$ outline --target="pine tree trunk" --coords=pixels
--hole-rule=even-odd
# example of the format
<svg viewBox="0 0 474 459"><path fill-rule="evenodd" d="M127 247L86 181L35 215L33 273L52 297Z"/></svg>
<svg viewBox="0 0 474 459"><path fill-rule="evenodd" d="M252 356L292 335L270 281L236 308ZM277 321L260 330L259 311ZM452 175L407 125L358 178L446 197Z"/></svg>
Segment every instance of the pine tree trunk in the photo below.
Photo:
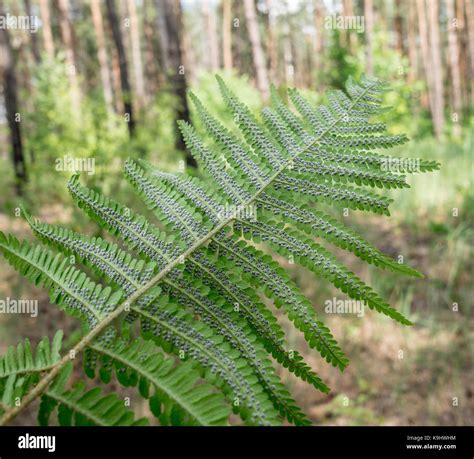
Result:
<svg viewBox="0 0 474 459"><path fill-rule="evenodd" d="M470 0L466 0L464 4L465 6L466 21L467 23L468 47L470 59L470 73L467 80L472 82L474 78L474 9L472 4ZM471 83L470 88L471 100L471 105L474 105L474 90Z"/></svg>
<svg viewBox="0 0 474 459"><path fill-rule="evenodd" d="M425 9L425 0L416 0L419 34L425 80L427 84L429 107L433 119L435 110L434 104L433 91L432 64L432 60L429 46L426 14Z"/></svg>
<svg viewBox="0 0 474 459"><path fill-rule="evenodd" d="M373 12L373 7L372 0L364 0L364 8L365 26L366 48L366 71L369 76L373 75Z"/></svg>
<svg viewBox="0 0 474 459"><path fill-rule="evenodd" d="M214 9L209 7L209 0L202 0L202 12L204 17L207 40L208 56L209 61L208 68L213 71L219 69L219 61L218 40L216 26L216 22Z"/></svg>
<svg viewBox="0 0 474 459"><path fill-rule="evenodd" d="M45 51L49 60L53 60L55 52L54 49L54 44L51 26L50 12L49 5L49 0L39 0L40 11L42 26L44 47Z"/></svg>
<svg viewBox="0 0 474 459"><path fill-rule="evenodd" d="M257 79L257 86L264 99L268 99L269 95L269 85L266 62L261 44L260 35L256 14L254 0L244 0L244 5L247 24L252 51L253 58Z"/></svg>
<svg viewBox="0 0 474 459"><path fill-rule="evenodd" d="M344 0L343 3L343 12L345 16L353 17L354 15L353 0ZM356 47L357 43L357 38L356 33L354 30L350 29L346 32L348 33L349 41L349 49L350 49L354 51Z"/></svg>
<svg viewBox="0 0 474 459"><path fill-rule="evenodd" d="M402 4L402 0L395 0L395 8L394 27L396 38L396 48L403 56L406 52L404 45L403 36L403 27Z"/></svg>
<svg viewBox="0 0 474 459"><path fill-rule="evenodd" d="M135 99L137 107L142 107L145 99L145 88L143 68L140 40L140 35L136 9L135 0L128 0L126 4L128 13L130 17L130 28L131 50L132 63L134 72L134 79L136 91L136 95Z"/></svg>
<svg viewBox="0 0 474 459"><path fill-rule="evenodd" d="M223 52L224 70L232 70L232 21L231 0L223 0L222 7L223 5L223 20L222 24L223 30Z"/></svg>
<svg viewBox="0 0 474 459"><path fill-rule="evenodd" d="M465 16L465 7L464 0L455 0L457 34L459 49L459 66L461 78L461 85L462 105L463 107L469 105L470 72L469 67L470 61L469 56L467 30Z"/></svg>
<svg viewBox="0 0 474 459"><path fill-rule="evenodd" d="M447 0L446 7L447 7L448 33L448 52L451 78L452 98L453 109L456 119L453 119L453 131L455 135L460 135L461 131L462 98L462 97L459 61L459 50L457 32L455 9L455 5L454 0Z"/></svg>
<svg viewBox="0 0 474 459"><path fill-rule="evenodd" d="M169 64L168 73L171 89L178 102L178 107L176 111L176 120L182 120L189 121L190 117L186 94L187 87L185 70L182 52L182 15L180 2L172 0L162 0L163 11L164 15L168 42L168 48L167 59ZM197 164L193 156L187 150L176 123L175 124L175 130L176 134L175 141L175 148L186 153L186 162L189 167L197 167Z"/></svg>
<svg viewBox="0 0 474 459"><path fill-rule="evenodd" d="M125 113L125 108L123 104L123 99L121 83L121 77L119 60L116 49L111 49L111 70L112 82L114 97L114 105L116 113Z"/></svg>
<svg viewBox="0 0 474 459"><path fill-rule="evenodd" d="M74 41L71 23L69 17L69 11L70 7L69 0L58 0L57 4L59 12L60 22L59 20L61 37L65 50L65 60L67 68L67 73L70 84L71 92L71 99L74 112L76 114L80 114L80 93L78 80L77 76L78 72L76 60L76 55L74 47Z"/></svg>
<svg viewBox="0 0 474 459"><path fill-rule="evenodd" d="M244 32L245 25L243 9L243 4L240 0L240 2L232 2L233 10L233 15L236 20L237 27L234 28L233 32L232 51L234 69L235 67L240 75L244 71L243 52L244 48L243 44L243 40L242 36ZM234 27L234 21L233 24Z"/></svg>
<svg viewBox="0 0 474 459"><path fill-rule="evenodd" d="M324 47L324 16L323 3L319 0L313 0L313 11L315 31L316 31L315 36L315 41L314 48L315 52L318 56L323 51Z"/></svg>
<svg viewBox="0 0 474 459"><path fill-rule="evenodd" d="M106 0L107 9L109 22L111 27L114 42L117 52L119 64L122 98L123 100L124 114L128 123L128 128L130 137L134 137L135 127L135 122L132 104L130 86L128 72L128 66L126 58L124 46L121 33L119 20L117 14L115 0Z"/></svg>
<svg viewBox="0 0 474 459"><path fill-rule="evenodd" d="M22 196L24 182L27 180L26 166L24 156L20 123L20 113L18 101L17 88L15 70L15 61L12 50L8 30L5 28L0 28L0 49L1 65L6 114L10 135L12 158L16 182L15 186L17 194Z"/></svg>
<svg viewBox="0 0 474 459"><path fill-rule="evenodd" d="M275 37L274 33L275 23L271 0L265 0L265 5L267 12L266 30L267 38L267 50L269 66L269 76L270 80L276 85L278 85L279 78L278 77L278 59L277 50L275 44Z"/></svg>
<svg viewBox="0 0 474 459"><path fill-rule="evenodd" d="M106 46L101 8L101 0L90 0L90 3L93 25L96 37L97 47L97 56L99 64L104 98L105 103L109 112L113 112L113 95L111 83L111 76L108 63Z"/></svg>
<svg viewBox="0 0 474 459"><path fill-rule="evenodd" d="M168 55L168 44L169 42L167 28L165 17L164 7L163 0L155 0L155 8L157 12L156 19L156 24L159 34L160 55L161 59L161 65L165 78L167 78L167 72L169 68Z"/></svg>
<svg viewBox="0 0 474 459"><path fill-rule="evenodd" d="M41 62L41 58L38 43L37 33L29 33L30 36L31 48L32 53L35 63L38 64ZM25 8L27 16L31 17L33 16L31 8L31 1L29 0L24 0Z"/></svg>
<svg viewBox="0 0 474 459"><path fill-rule="evenodd" d="M286 15L287 19L286 22L288 27L287 32L287 36L288 44L290 51L291 63L290 68L293 75L292 77L294 81L293 85L301 86L304 85L304 72L302 62L302 55L303 49L301 45L299 46L296 45L297 41L295 37L296 34L293 15L290 10L288 0L286 2Z"/></svg>
<svg viewBox="0 0 474 459"><path fill-rule="evenodd" d="M323 56L324 48L324 5L321 0L313 0L313 10L315 33L314 50L313 54L315 58L314 63L316 80L323 73L324 67L324 60Z"/></svg>
<svg viewBox="0 0 474 459"><path fill-rule="evenodd" d="M408 80L410 82L414 82L418 77L418 62L417 43L416 38L417 34L416 19L416 5L411 0L408 5L408 21L407 32L408 54L410 69L409 67Z"/></svg>
<svg viewBox="0 0 474 459"><path fill-rule="evenodd" d="M145 1L143 4L143 26L145 41L145 70L144 74L146 91L145 96L145 102L148 103L154 96L158 90L161 82L158 72L158 53L155 53L158 43L155 39L154 31L155 15L154 5L149 1Z"/></svg>
<svg viewBox="0 0 474 459"><path fill-rule="evenodd" d="M439 138L442 134L444 123L444 107L443 84L443 78L441 52L439 25L439 7L438 0L428 0L428 13L430 36L430 44L432 59L432 66L431 70L433 77L433 100L435 109L433 115L434 128L436 137Z"/></svg>

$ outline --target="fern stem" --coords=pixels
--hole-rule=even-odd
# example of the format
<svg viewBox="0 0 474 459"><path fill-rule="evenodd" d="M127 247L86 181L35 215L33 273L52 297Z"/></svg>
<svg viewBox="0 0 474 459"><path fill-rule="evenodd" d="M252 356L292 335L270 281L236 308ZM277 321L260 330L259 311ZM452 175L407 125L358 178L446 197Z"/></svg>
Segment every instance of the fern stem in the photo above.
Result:
<svg viewBox="0 0 474 459"><path fill-rule="evenodd" d="M159 282L175 268L182 263L196 250L211 239L225 227L239 216L241 211L252 204L274 181L288 166L292 165L295 159L309 150L339 122L345 117L341 114L316 137L299 152L283 163L255 193L246 203L242 203L233 213L191 246L179 256L172 261L155 276L126 299L112 312L102 320L79 341L38 383L22 400L21 405L8 409L0 419L0 426L5 425L13 419L33 401L47 390L48 386L60 372L62 368L79 354L115 320L124 312L128 312L132 303L133 303ZM373 83L360 92L346 111L349 112L376 83Z"/></svg>

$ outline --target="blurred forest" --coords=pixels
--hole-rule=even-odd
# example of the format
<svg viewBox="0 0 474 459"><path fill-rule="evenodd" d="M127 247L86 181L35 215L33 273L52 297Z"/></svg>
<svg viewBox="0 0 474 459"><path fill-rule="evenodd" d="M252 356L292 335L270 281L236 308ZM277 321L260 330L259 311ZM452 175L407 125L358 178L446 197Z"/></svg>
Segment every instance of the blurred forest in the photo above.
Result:
<svg viewBox="0 0 474 459"><path fill-rule="evenodd" d="M292 345L303 350L306 359L333 389L327 397L288 375L287 382L310 418L318 425L395 425L418 424L469 425L474 424L473 293L474 191L472 187L472 148L474 117L474 5L472 0L27 0L0 0L0 76L2 96L0 104L0 230L24 238L33 238L19 212L20 203L44 221L98 234L98 229L74 208L64 185L74 169L88 164L83 180L134 207L139 203L121 176L122 161L128 157L144 158L166 171L187 170L199 174L176 129L177 119L196 119L185 94L191 88L210 109L231 128L232 119L221 101L214 76L217 72L254 112L267 103L271 83L280 88L297 87L316 104L324 100L325 88L342 87L347 78L369 74L390 82L394 90L385 97L392 110L384 115L392 134L405 132L412 141L390 152L395 155L438 160L442 164L440 172L410 177L411 189L386 192L395 199L390 218L350 212L348 223L392 257L403 256L407 262L426 275L425 279L405 279L364 265L348 254L338 253L348 266L417 324L406 329L382 316L367 312L366 316L324 314L324 302L338 295L331 285L292 265L287 267L333 332L352 363L343 374L325 364L297 335L287 337ZM39 317L0 316L0 353L25 335L35 341L61 327L73 341L76 324L50 304L47 294L27 283L0 259L0 298L39 298ZM34 423L25 413L16 423ZM345 218L338 210L326 210L338 218Z"/></svg>

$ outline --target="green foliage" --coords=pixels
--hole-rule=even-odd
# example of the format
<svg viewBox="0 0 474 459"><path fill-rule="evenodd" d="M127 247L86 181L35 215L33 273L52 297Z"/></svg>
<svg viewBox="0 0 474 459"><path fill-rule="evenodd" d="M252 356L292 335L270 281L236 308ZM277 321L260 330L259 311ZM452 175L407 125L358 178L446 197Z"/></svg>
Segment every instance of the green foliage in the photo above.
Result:
<svg viewBox="0 0 474 459"><path fill-rule="evenodd" d="M71 390L67 390L65 386L73 370L73 365L69 362L61 371L59 375L43 395L39 409L38 418L39 425L48 425L52 414L57 409L58 423L62 426L69 426L73 425L80 426L115 426L146 425L147 421L143 419L134 422L134 416L132 411L125 408L123 401L115 394L102 395L102 391L99 387L86 391L84 382L77 383Z"/></svg>
<svg viewBox="0 0 474 459"><path fill-rule="evenodd" d="M331 32L329 45L326 50L328 56L324 60L325 69L324 67L324 79L328 86L340 89L344 89L345 83L349 77L357 74L359 70L357 61L354 56L352 56L347 46L342 45L341 38L342 33L338 28L330 31Z"/></svg>
<svg viewBox="0 0 474 459"><path fill-rule="evenodd" d="M20 400L31 387L38 382L39 377L41 373L51 369L59 362L63 333L62 331L57 331L50 346L49 338L44 337L37 346L35 352L33 352L28 338L25 339L23 343L19 343L16 347L10 346L4 356L0 357L0 391L2 395L0 407L0 411L6 407L14 406L16 400Z"/></svg>
<svg viewBox="0 0 474 459"><path fill-rule="evenodd" d="M94 158L96 171L92 178L97 178L98 182L104 178L106 165L109 172L121 147L127 140L126 124L115 114L107 113L105 106L99 98L91 97L83 97L81 101L80 113L75 113L71 100L72 95L66 72L66 67L63 59L60 54L54 61L43 60L34 73L35 91L28 95L31 110L25 118L25 131L29 134L25 138L25 148L29 155L28 167L32 177L50 177L51 171L58 171L65 183L71 172L67 170L61 173L61 169L57 167L58 161L66 157L79 158ZM34 179L29 185L31 193L38 199L38 194L42 195L47 183ZM61 200L60 188L49 193L50 200Z"/></svg>
<svg viewBox="0 0 474 459"><path fill-rule="evenodd" d="M328 105L316 107L293 89L288 96L297 110L293 111L272 90L272 108L263 109L260 121L218 76L222 98L236 126L230 130L191 93L199 128L185 122L179 123L184 140L198 162L202 173L199 178L180 173L172 174L159 171L145 161L128 159L124 164L125 177L157 221L149 214L143 215L82 184L76 174L67 185L75 204L118 242L80 234L69 229L41 223L23 212L38 239L56 251L1 235L0 248L11 265L29 279L49 291L51 301L81 320L84 336L78 346L83 351L85 374L94 379L98 370L102 384L110 383L113 372L124 387L136 387L162 425L225 424L232 409L248 425L276 425L285 419L297 425L310 424L281 379L270 357L324 394L330 390L296 351L290 349L271 305L280 309L326 361L343 371L349 361L309 301L277 260L287 259L308 269L352 298L402 324L412 323L353 273L316 239L349 251L368 263L403 275L422 277L415 269L400 264L371 245L363 237L320 210L320 204L388 215L391 200L373 190L408 187L404 175L416 171L405 165L394 172L385 166L392 158L374 151L406 143L405 135L388 135L385 124L372 122L372 118L385 112L380 99L388 88L378 80L362 78L360 84L349 79L344 89L327 93ZM57 406L59 424L131 425L138 423L113 393L104 397L98 387L86 392L83 383L66 389L73 366L64 359L55 365L60 374L43 389L39 421L45 425ZM419 173L439 168L438 163L420 159ZM21 358L22 350L8 353L9 368L24 368L9 361ZM35 374L46 369L32 365L24 369ZM10 399L11 383L1 387Z"/></svg>

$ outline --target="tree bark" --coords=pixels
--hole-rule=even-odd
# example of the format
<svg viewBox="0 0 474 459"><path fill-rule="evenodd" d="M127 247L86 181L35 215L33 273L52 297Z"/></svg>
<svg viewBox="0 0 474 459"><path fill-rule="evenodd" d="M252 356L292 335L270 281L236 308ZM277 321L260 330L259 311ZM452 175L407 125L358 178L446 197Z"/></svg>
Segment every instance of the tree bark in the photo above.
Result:
<svg viewBox="0 0 474 459"><path fill-rule="evenodd" d="M231 0L223 0L222 7L223 5L223 20L222 24L223 30L223 52L224 70L232 70L232 21Z"/></svg>
<svg viewBox="0 0 474 459"><path fill-rule="evenodd" d="M131 93L128 72L128 66L123 42L121 33L119 20L117 14L115 0L106 0L107 9L109 22L111 27L114 42L118 57L119 63L121 87L124 111L124 114L128 123L128 128L130 137L133 137L135 132L135 122L132 104Z"/></svg>
<svg viewBox="0 0 474 459"><path fill-rule="evenodd" d="M402 0L395 0L395 7L394 28L396 36L396 49L402 54L406 54L405 50L403 38L403 23L402 4Z"/></svg>
<svg viewBox="0 0 474 459"><path fill-rule="evenodd" d="M161 4L163 8L168 44L167 60L169 64L167 71L172 92L176 97L178 104L176 112L176 120L184 120L189 122L190 117L186 94L187 87L186 76L182 52L182 13L179 1L169 0L162 0ZM186 148L186 147L178 128L177 123L175 123L175 148L186 153L186 164L191 167L197 167L196 161Z"/></svg>
<svg viewBox="0 0 474 459"><path fill-rule="evenodd" d="M69 9L70 7L69 0L58 0L57 3L60 19L59 23L60 25L60 31L65 50L65 60L67 67L67 73L70 84L71 92L71 100L75 115L80 113L80 96L79 85L77 76L78 72L77 66L76 53L74 47L74 41L71 23L69 17Z"/></svg>
<svg viewBox="0 0 474 459"><path fill-rule="evenodd" d="M455 2L456 16L457 34L459 49L459 65L461 77L461 83L462 103L463 107L469 105L469 93L471 76L469 67L470 63L468 45L468 36L465 17L465 4L464 0L458 0Z"/></svg>
<svg viewBox="0 0 474 459"><path fill-rule="evenodd" d="M343 11L345 16L354 17L353 0L344 0L343 3ZM350 29L346 32L348 33L349 41L349 49L354 50L355 50L357 43L357 38L356 33L357 32L352 29Z"/></svg>
<svg viewBox="0 0 474 459"><path fill-rule="evenodd" d="M407 32L408 54L409 62L410 66L408 74L408 82L414 82L418 77L418 62L417 43L416 38L417 34L416 19L416 5L411 0L409 3Z"/></svg>
<svg viewBox="0 0 474 459"><path fill-rule="evenodd" d="M145 70L144 74L146 91L145 92L145 103L148 103L153 98L162 82L158 74L158 55L154 53L158 44L155 38L154 32L155 14L154 6L150 1L145 1L143 4L143 27L145 39Z"/></svg>
<svg viewBox="0 0 474 459"><path fill-rule="evenodd" d="M425 0L416 0L419 33L424 73L427 87L429 106L432 117L434 112L433 88L432 67L432 61L429 46L426 14L425 9Z"/></svg>
<svg viewBox="0 0 474 459"><path fill-rule="evenodd" d="M40 12L43 32L43 36L44 48L46 52L47 56L49 60L53 60L55 52L54 49L54 44L51 26L50 12L49 5L49 0L39 0Z"/></svg>
<svg viewBox="0 0 474 459"><path fill-rule="evenodd" d="M266 4L268 22L267 33L267 49L269 60L269 74L270 80L276 85L278 85L278 56L277 49L275 43L275 39L274 30L275 24L271 1L272 0L265 0L265 6Z"/></svg>
<svg viewBox="0 0 474 459"><path fill-rule="evenodd" d="M461 131L462 97L461 80L459 62L459 51L455 10L455 4L454 0L447 0L446 7L447 7L448 33L448 51L450 70L451 80L452 96L453 110L457 117L457 120L453 120L454 122L453 127L455 135L459 135Z"/></svg>
<svg viewBox="0 0 474 459"><path fill-rule="evenodd" d="M169 69L168 54L168 44L169 42L167 28L164 11L164 7L163 0L155 0L155 8L157 12L156 19L156 24L159 34L160 55L161 59L161 66L164 72L166 77L167 70Z"/></svg>
<svg viewBox="0 0 474 459"><path fill-rule="evenodd" d="M260 34L256 14L254 0L244 0L244 5L247 24L252 51L257 80L257 86L264 99L268 99L269 95L269 83L265 58L264 56L260 38Z"/></svg>
<svg viewBox="0 0 474 459"><path fill-rule="evenodd" d="M293 78L295 84L298 86L304 85L304 72L302 60L303 60L302 56L304 52L303 45L300 41L299 47L297 44L297 40L294 36L298 34L295 31L294 16L289 7L289 1L287 0L286 3L286 15L287 19L286 21L288 29L287 39L290 52L289 54L291 58L291 70L293 74L292 78ZM302 35L302 32L300 31L299 35Z"/></svg>
<svg viewBox="0 0 474 459"><path fill-rule="evenodd" d="M432 66L431 70L433 77L433 95L434 109L433 118L435 134L438 139L441 136L444 124L444 106L443 83L443 78L441 52L439 25L439 7L438 0L428 0L428 11L430 27L430 44L432 59Z"/></svg>
<svg viewBox="0 0 474 459"><path fill-rule="evenodd" d="M99 64L102 85L105 104L110 112L113 112L113 95L111 83L111 76L108 62L102 15L101 8L101 0L90 0L90 4L93 26L95 31L97 46L97 56Z"/></svg>
<svg viewBox="0 0 474 459"><path fill-rule="evenodd" d="M19 109L15 69L15 60L13 54L8 31L6 28L0 28L0 62L2 73L6 115L10 133L11 148L13 164L16 182L15 185L17 195L22 195L23 190L23 186L27 178L26 167L24 156L20 123L21 117Z"/></svg>
<svg viewBox="0 0 474 459"><path fill-rule="evenodd" d="M369 76L373 75L373 12L373 5L372 0L364 0L365 31L366 45L366 71Z"/></svg>
<svg viewBox="0 0 474 459"><path fill-rule="evenodd" d="M208 50L209 50L208 57L209 60L208 67L211 70L217 70L219 66L218 36L217 35L215 13L214 8L209 8L209 0L202 0L202 12L204 17L207 40Z"/></svg>
<svg viewBox="0 0 474 459"><path fill-rule="evenodd" d="M39 50L37 34L35 33L29 33L30 37L31 47L33 57L36 64L39 64L41 61L41 56ZM32 17L31 2L30 0L24 0L25 8L26 12L29 17Z"/></svg>
<svg viewBox="0 0 474 459"><path fill-rule="evenodd" d="M315 71L316 79L323 72L324 64L323 56L324 46L324 3L320 0L313 0L313 10L315 33L314 52L315 60Z"/></svg>
<svg viewBox="0 0 474 459"><path fill-rule="evenodd" d="M468 47L470 59L470 74L468 80L472 82L474 78L474 9L470 0L465 0L464 6L465 6L466 21L467 23ZM474 105L474 90L471 83L470 88L471 100L471 104Z"/></svg>
<svg viewBox="0 0 474 459"><path fill-rule="evenodd" d="M137 107L142 107L145 99L145 88L143 68L140 41L140 35L136 9L135 0L128 0L126 4L128 13L130 16L130 32L132 61L134 73L134 79L136 90L136 95L135 99Z"/></svg>
<svg viewBox="0 0 474 459"><path fill-rule="evenodd" d="M292 30L291 20L286 20L283 26L282 35L283 47L284 73L285 79L285 83L287 87L295 87L295 58L293 42L292 37ZM285 14L288 18L290 14L288 1L285 1Z"/></svg>

